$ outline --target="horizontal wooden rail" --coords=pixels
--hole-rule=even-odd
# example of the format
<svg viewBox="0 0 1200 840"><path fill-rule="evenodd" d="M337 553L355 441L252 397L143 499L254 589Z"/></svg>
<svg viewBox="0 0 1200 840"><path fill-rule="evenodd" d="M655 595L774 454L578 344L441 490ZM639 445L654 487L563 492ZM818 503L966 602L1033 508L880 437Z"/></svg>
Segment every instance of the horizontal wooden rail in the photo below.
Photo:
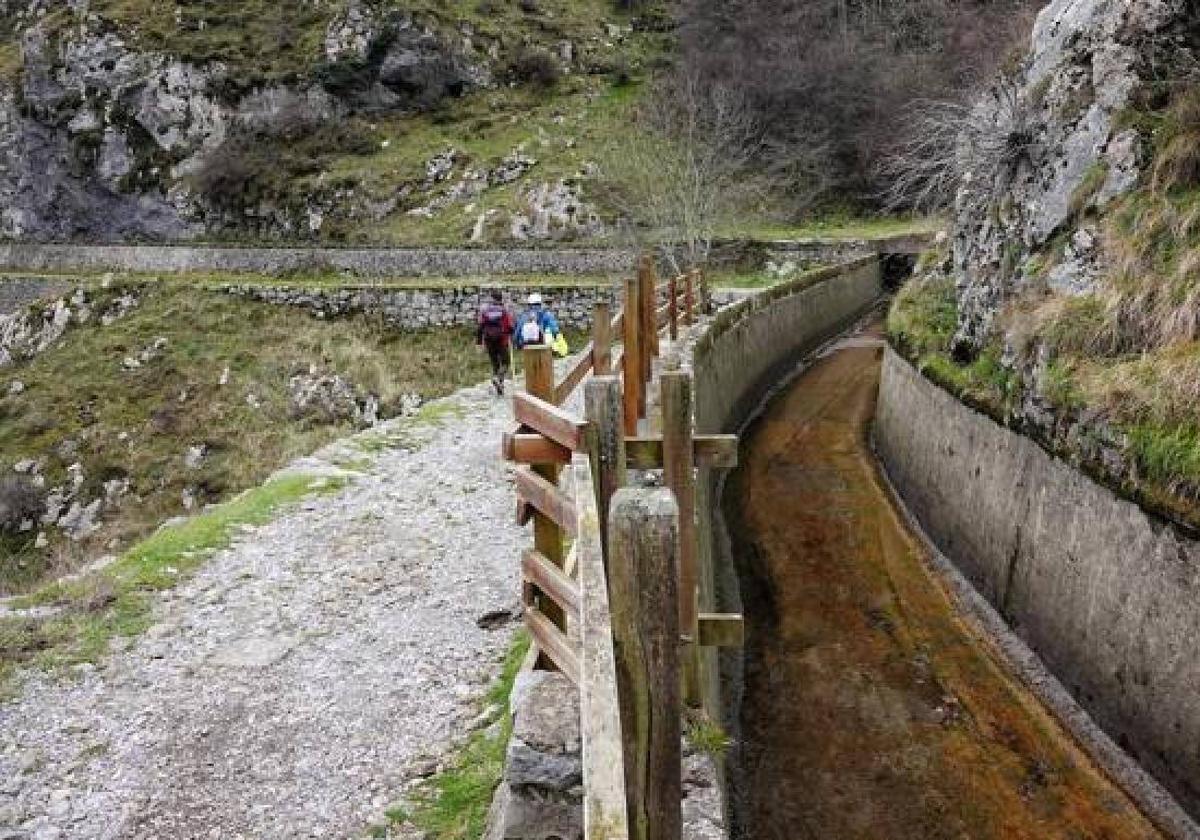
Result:
<svg viewBox="0 0 1200 840"><path fill-rule="evenodd" d="M514 416L517 422L543 435L547 438L574 452L582 451L585 445L588 424L551 403L525 393L516 393L513 399Z"/></svg>
<svg viewBox="0 0 1200 840"><path fill-rule="evenodd" d="M703 647L735 648L744 646L745 633L743 616L739 614L709 614L701 613L698 617L698 643Z"/></svg>
<svg viewBox="0 0 1200 840"><path fill-rule="evenodd" d="M595 365L594 350L594 344L589 342L579 359L566 374L561 382L556 386L554 403L558 406L562 406L593 370Z"/></svg>
<svg viewBox="0 0 1200 840"><path fill-rule="evenodd" d="M738 437L733 435L696 435L693 442L695 460L698 464L718 469L734 469L738 463ZM664 460L662 438L633 437L626 439L626 448L629 468L647 470L662 469Z"/></svg>
<svg viewBox="0 0 1200 840"><path fill-rule="evenodd" d="M554 403L560 407L566 402L594 369L596 364L594 342L590 342L581 354L580 358L568 371L561 382L555 387ZM609 335L620 335L624 327L624 312L620 311L611 321L609 329Z"/></svg>
<svg viewBox="0 0 1200 840"><path fill-rule="evenodd" d="M524 551L522 558L522 571L525 579L534 585L568 614L578 616L580 609L580 595L578 585L568 577L566 573L548 560L545 556L533 549Z"/></svg>
<svg viewBox="0 0 1200 840"><path fill-rule="evenodd" d="M525 624L538 648L547 657L578 687L580 681L580 670L579 655L567 637L548 617L535 607L526 607L524 615Z"/></svg>
<svg viewBox="0 0 1200 840"><path fill-rule="evenodd" d="M542 514L574 538L577 526L574 501L555 485L529 467L521 467L514 471L518 495L518 522L522 525L527 524L535 510Z"/></svg>
<svg viewBox="0 0 1200 840"><path fill-rule="evenodd" d="M571 463L573 452L567 448L536 433L509 433L504 434L502 440L502 456L505 460L520 464L552 464L565 465Z"/></svg>

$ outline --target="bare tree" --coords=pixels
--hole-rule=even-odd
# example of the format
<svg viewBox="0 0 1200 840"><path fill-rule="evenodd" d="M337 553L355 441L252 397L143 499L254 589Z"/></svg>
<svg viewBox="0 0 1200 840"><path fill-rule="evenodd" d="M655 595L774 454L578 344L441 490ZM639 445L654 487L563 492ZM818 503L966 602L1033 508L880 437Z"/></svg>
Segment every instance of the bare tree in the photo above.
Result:
<svg viewBox="0 0 1200 840"><path fill-rule="evenodd" d="M679 21L681 63L706 82L729 85L740 93L763 132L759 164L783 196L778 208L799 217L824 203L874 209L886 184L880 179L879 158L902 137L910 136L910 106L920 101L953 99L961 90L978 89L980 80L990 79L1014 46L1027 38L1033 16L1044 0L723 0L682 0Z"/></svg>
<svg viewBox="0 0 1200 840"><path fill-rule="evenodd" d="M662 83L636 115L638 131L630 132L609 149L602 164L611 202L623 213L626 233L640 244L654 247L677 272L707 262L717 233L729 224L734 213L758 192L758 183L750 168L761 147L760 132L742 97L729 86L703 84L696 74L679 74Z"/></svg>

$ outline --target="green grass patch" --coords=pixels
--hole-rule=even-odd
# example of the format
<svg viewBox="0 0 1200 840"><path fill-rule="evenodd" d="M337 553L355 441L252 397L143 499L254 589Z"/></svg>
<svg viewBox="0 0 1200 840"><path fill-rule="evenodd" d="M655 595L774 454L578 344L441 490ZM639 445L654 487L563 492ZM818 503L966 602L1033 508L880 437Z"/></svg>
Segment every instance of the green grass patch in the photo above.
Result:
<svg viewBox="0 0 1200 840"><path fill-rule="evenodd" d="M1140 424L1127 429L1131 449L1145 475L1150 481L1168 485L1183 480L1194 482L1200 480L1200 429L1193 423L1165 427L1152 424Z"/></svg>
<svg viewBox="0 0 1200 840"><path fill-rule="evenodd" d="M63 611L45 619L0 618L0 683L6 682L22 664L50 668L95 661L107 651L113 638L134 636L150 626L154 593L176 586L196 571L212 554L228 546L240 528L267 523L286 506L315 495L333 493L345 486L345 479L296 474L282 476L177 525L164 527L128 551L113 564L78 581L51 584L12 605L20 610L38 606L61 606Z"/></svg>
<svg viewBox="0 0 1200 840"><path fill-rule="evenodd" d="M685 732L685 738L688 744L693 750L720 760L726 753L732 745L732 741L722 727L704 714L695 714L686 721Z"/></svg>
<svg viewBox="0 0 1200 840"><path fill-rule="evenodd" d="M898 236L934 233L945 228L947 221L936 217L895 217L887 216L858 218L850 216L831 216L793 224L762 221L751 221L722 231L721 236L728 238L770 239L818 239L841 240L880 239Z"/></svg>
<svg viewBox="0 0 1200 840"><path fill-rule="evenodd" d="M491 725L471 735L451 761L448 769L432 778L410 807L389 812L389 818L394 824L410 823L423 831L429 840L480 840L485 829L487 816L495 790L502 778L507 745L512 732L512 720L508 705L514 683L529 649L530 641L526 631L520 631L506 655L500 676L487 692L485 703L500 710Z"/></svg>
<svg viewBox="0 0 1200 840"><path fill-rule="evenodd" d="M889 312L886 325L889 337L914 357L927 353L947 351L957 326L958 313L954 282L951 278L934 275L929 278L917 279L906 285L898 294Z"/></svg>

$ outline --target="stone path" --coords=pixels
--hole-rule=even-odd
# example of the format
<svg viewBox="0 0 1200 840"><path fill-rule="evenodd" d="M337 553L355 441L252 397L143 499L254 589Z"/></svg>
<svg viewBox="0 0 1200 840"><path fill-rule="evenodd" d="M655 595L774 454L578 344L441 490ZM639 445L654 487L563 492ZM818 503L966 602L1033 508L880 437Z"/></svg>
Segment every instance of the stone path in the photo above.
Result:
<svg viewBox="0 0 1200 840"><path fill-rule="evenodd" d="M429 774L454 741L467 734L512 635L513 623L485 629L476 623L484 614L517 608L519 550L526 538L512 522L513 496L505 465L497 459L499 435L511 421L509 405L478 386L447 399L464 415L432 430L388 425L405 447L366 455L373 465L341 494L306 502L269 525L244 532L232 547L213 558L194 579L163 597L153 629L96 667L84 666L66 680L31 674L17 699L0 706L0 838L85 840L359 838L415 777ZM365 453L344 441L295 468L327 472Z"/></svg>

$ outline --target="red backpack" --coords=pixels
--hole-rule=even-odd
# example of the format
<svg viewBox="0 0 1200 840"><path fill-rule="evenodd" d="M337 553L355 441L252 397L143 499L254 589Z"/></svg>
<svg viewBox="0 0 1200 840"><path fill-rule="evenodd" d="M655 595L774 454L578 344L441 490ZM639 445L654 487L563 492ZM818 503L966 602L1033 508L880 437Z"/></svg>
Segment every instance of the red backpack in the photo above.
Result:
<svg viewBox="0 0 1200 840"><path fill-rule="evenodd" d="M482 333L486 342L495 343L504 339L508 334L507 323L507 310L501 304L489 304L481 313Z"/></svg>

